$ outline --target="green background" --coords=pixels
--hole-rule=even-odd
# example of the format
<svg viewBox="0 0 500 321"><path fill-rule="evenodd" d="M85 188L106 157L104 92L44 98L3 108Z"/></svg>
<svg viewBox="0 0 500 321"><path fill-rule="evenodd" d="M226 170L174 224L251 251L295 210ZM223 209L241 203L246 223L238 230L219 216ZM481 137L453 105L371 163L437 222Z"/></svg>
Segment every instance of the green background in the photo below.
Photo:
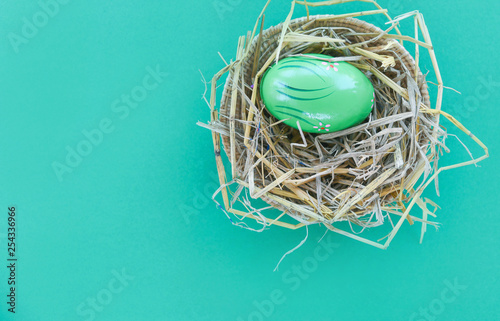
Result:
<svg viewBox="0 0 500 321"><path fill-rule="evenodd" d="M259 234L233 226L208 198L214 190L215 164L210 132L194 125L209 118L209 110L201 98L204 89L199 70L208 78L224 66L218 51L229 61L235 54L237 38L253 27L265 1L70 1L45 22L37 1L0 0L0 208L0 258L1 320L214 320L432 320L498 320L500 316L499 202L498 133L499 68L496 62L500 46L497 40L500 6L498 1L379 1L395 15L418 9L425 15L446 85L461 91L462 95L446 90L443 108L453 114L489 146L492 157L480 164L440 174L441 195L438 199L431 187L425 194L441 205L437 220L443 224L438 233L431 227L419 246L420 225L404 226L386 252L335 234L328 234L321 244L335 243L330 254L316 242L325 230L319 227L310 228L307 243L283 261L278 272L272 272L280 257L304 238L305 230L292 231L276 227ZM15 204L17 211L17 314L7 313L6 231L7 207ZM53 168L53 162L65 163L68 146L74 149L86 139L82 132L95 130L106 118L113 128L70 173L64 173L60 182ZM169 74L126 116L123 103L112 109L113 103L141 85L149 67ZM270 3L266 17L266 28L285 19L291 2L276 0ZM466 152L453 136L447 140L452 153L444 155L442 165L469 159ZM16 46L11 43L13 33L22 37L25 17L29 20L40 19L37 34ZM358 3L310 10L314 13L335 13L373 9L368 4ZM472 141L444 121L444 125L470 146L475 157L482 154ZM428 60L421 61L425 72L433 69ZM494 84L488 89L480 86L482 78ZM129 277L120 283L115 274L124 273ZM93 309L88 302L97 296L98 307ZM298 279L295 267L307 267ZM299 6L295 17L302 16L305 10ZM455 292L448 288L456 281L459 285ZM320 262L313 255L321 252Z"/></svg>

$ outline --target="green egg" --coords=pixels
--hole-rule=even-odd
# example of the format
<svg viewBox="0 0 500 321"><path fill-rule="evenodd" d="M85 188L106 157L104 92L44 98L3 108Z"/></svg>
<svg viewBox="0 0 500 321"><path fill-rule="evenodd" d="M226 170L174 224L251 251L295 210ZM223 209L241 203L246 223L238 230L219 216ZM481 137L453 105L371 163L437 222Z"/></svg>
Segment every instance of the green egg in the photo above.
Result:
<svg viewBox="0 0 500 321"><path fill-rule="evenodd" d="M367 118L373 107L375 99L374 89L370 81L360 70L346 62L332 62L332 56L317 54L305 56L284 58L267 70L261 82L260 89L261 96L268 111L279 120L285 120L284 123L298 130L297 121L303 131L314 133L326 133L342 130L357 125ZM310 56L321 58L321 61Z"/></svg>

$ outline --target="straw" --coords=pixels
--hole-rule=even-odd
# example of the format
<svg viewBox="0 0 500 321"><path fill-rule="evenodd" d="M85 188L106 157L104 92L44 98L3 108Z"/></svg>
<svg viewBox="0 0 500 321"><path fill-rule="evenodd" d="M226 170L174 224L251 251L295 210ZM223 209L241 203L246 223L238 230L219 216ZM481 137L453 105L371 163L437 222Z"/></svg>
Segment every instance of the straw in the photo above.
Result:
<svg viewBox="0 0 500 321"><path fill-rule="evenodd" d="M376 9L339 15L310 15L314 8L322 6L334 6L357 0L334 0L320 2L294 1L282 24L263 30L264 14L268 1L251 32L239 38L235 59L212 78L210 99L211 121L200 125L211 130L220 186L214 197L222 195L223 205L217 203L235 225L261 232L273 225L296 229L314 224L321 224L331 231L378 248L387 248L404 222L421 224L421 241L428 225L439 226L428 220L436 214L426 206L438 207L434 202L421 196L424 190L434 181L438 192L438 175L443 171L478 163L489 156L487 147L463 125L442 109L443 83L430 35L421 13L415 11L392 19L386 10L375 1L369 0L358 1L374 5ZM268 113L259 93L260 79L269 66L286 57L307 55L313 53L321 53L333 56L335 61L344 61L358 68L371 80L376 93L375 105L369 118L362 124L342 131L319 135L303 132L289 127ZM441 168L438 163L441 151L446 149L445 140L447 133L440 123L441 115L468 136L484 150L484 156ZM426 81L418 65L421 53L427 51L434 67L438 91L435 103L431 103ZM390 224L391 232L380 240L370 240L351 230L343 230L336 223L347 220L351 226L360 226L362 230ZM357 18L375 14L386 16L389 27L383 30ZM402 35L398 26L406 20L414 23L414 36ZM219 106L216 97L217 83L223 75L228 75ZM306 6L307 17L292 19L296 4ZM256 210L251 204L251 198L260 198L271 206ZM227 174L221 152L221 140L232 169ZM415 47L415 57L411 56L403 46L405 41ZM255 229L241 220L253 219L261 228ZM421 217L410 213L415 205L423 210ZM288 223L285 216L295 219L297 223Z"/></svg>

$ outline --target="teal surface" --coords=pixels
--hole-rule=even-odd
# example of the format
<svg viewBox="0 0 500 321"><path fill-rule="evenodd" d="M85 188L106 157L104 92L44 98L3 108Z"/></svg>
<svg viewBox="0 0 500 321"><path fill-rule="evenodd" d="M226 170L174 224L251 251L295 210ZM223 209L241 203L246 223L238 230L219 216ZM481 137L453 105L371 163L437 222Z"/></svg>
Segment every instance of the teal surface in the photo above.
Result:
<svg viewBox="0 0 500 321"><path fill-rule="evenodd" d="M440 198L430 189L424 194L441 205L437 219L443 225L438 232L431 228L419 246L420 225L404 226L386 252L330 233L318 244L324 229L311 227L307 243L283 261L278 272L272 272L280 257L304 238L305 230L292 231L276 227L259 234L234 227L209 199L215 188L215 164L209 131L194 125L209 118L209 110L201 98L204 89L199 70L208 78L224 66L218 52L228 61L234 57L237 39L251 29L265 1L67 1L57 7L43 4L54 2L0 0L0 208L0 320L44 321L101 320L170 320L249 321L270 320L328 321L347 320L498 320L500 316L499 196L498 115L500 76L496 60L500 47L497 40L500 2L492 0L475 1L379 1L395 15L418 9L425 15L446 85L461 91L445 90L444 109L450 111L489 146L492 157L475 167L462 168L440 175ZM16 206L16 314L8 313L7 223L10 206ZM266 14L266 26L277 24L288 15L290 1L272 1ZM447 139L452 153L443 155L443 165L469 159L467 154L455 137ZM482 151L448 122L442 123L471 147L472 154L479 157ZM373 9L368 4L352 3L335 9L336 13ZM423 72L433 69L428 59L422 60ZM332 13L326 8L311 8L311 13ZM297 8L296 17L306 14L304 8Z"/></svg>

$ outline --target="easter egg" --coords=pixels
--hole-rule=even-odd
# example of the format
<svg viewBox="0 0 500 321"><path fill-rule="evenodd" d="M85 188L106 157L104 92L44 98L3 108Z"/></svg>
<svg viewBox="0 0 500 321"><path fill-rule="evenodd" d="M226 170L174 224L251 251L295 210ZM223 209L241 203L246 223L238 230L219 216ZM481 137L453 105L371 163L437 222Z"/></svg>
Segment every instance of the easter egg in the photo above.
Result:
<svg viewBox="0 0 500 321"><path fill-rule="evenodd" d="M374 89L370 81L360 70L346 62L332 62L332 56L317 54L285 58L269 68L263 76L260 86L261 97L267 110L275 117L291 127L298 129L297 120L302 131L314 133L324 133L342 130L358 124L365 120L372 110L375 99Z"/></svg>

